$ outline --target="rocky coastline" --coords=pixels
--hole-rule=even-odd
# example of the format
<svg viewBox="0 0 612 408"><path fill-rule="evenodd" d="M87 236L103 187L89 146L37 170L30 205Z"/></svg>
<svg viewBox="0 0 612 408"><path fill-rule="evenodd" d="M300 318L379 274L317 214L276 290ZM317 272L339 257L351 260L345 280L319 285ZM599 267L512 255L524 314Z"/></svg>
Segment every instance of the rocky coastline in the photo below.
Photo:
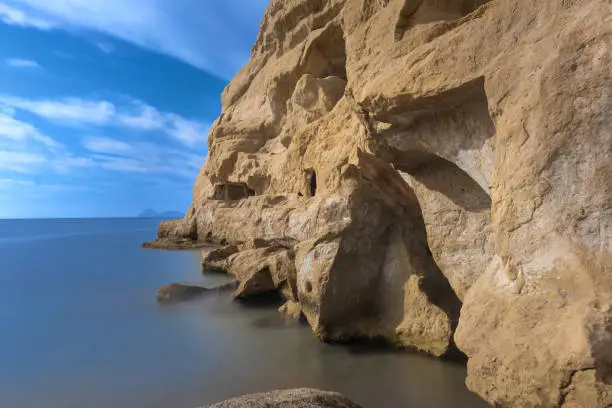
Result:
<svg viewBox="0 0 612 408"><path fill-rule="evenodd" d="M441 357L459 349L468 359L467 387L498 408L609 408L612 404L612 164L612 4L605 0L446 1L424 0L271 0L250 59L222 94L223 111L209 132L209 154L195 184L193 202L184 219L163 222L149 248L194 249L213 244L219 248L203 250L203 268L227 272L239 282L233 296L239 298L275 292L287 301L280 311L296 318L304 317L317 337L326 342L381 337L391 344ZM340 405L294 405L290 406L355 406L343 401ZM222 407L258 406L229 402Z"/></svg>

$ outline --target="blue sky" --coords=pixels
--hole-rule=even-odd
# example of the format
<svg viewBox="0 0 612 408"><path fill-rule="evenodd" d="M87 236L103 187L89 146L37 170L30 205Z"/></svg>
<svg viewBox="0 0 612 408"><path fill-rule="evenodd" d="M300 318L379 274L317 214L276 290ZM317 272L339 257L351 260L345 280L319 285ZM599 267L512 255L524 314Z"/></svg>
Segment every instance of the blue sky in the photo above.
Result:
<svg viewBox="0 0 612 408"><path fill-rule="evenodd" d="M206 144L208 129L220 112L220 94L227 83L248 59L250 49L255 39L268 0L0 0L0 218L81 217L133 216L145 209L185 211L190 202L192 185L207 153Z"/></svg>

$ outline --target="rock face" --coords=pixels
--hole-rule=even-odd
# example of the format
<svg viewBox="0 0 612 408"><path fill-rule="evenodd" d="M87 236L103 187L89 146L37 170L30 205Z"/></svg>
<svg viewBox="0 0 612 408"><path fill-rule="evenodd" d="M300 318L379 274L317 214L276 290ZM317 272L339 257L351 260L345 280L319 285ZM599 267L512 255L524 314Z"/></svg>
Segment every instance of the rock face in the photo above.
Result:
<svg viewBox="0 0 612 408"><path fill-rule="evenodd" d="M195 185L193 203L184 220L162 223L158 243L210 242L234 247L205 261L233 274L242 282L238 296L279 289L288 301L297 302L316 335L327 341L380 336L396 344L443 356L456 345L469 357L467 385L497 407L609 407L612 403L612 64L612 5L609 0L528 0L517 2L494 0L273 0L267 10L250 60L222 94L223 110L209 134L209 155Z"/></svg>
<svg viewBox="0 0 612 408"><path fill-rule="evenodd" d="M352 402L340 394L311 389L303 388L302 389L275 391L264 393L248 395L232 399L208 406L208 408L312 408L360 408L360 406Z"/></svg>

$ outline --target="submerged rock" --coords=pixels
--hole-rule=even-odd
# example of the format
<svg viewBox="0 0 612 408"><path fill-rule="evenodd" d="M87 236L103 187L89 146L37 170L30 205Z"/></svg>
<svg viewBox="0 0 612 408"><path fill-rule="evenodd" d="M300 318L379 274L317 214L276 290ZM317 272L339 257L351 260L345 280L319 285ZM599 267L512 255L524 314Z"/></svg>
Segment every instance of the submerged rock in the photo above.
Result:
<svg viewBox="0 0 612 408"><path fill-rule="evenodd" d="M323 391L312 389L303 388L299 389L276 391L247 395L210 405L203 408L360 408L360 406L352 402L342 395L337 393Z"/></svg>
<svg viewBox="0 0 612 408"><path fill-rule="evenodd" d="M152 241L143 243L142 247L146 249L176 250L181 250L198 249L208 247L211 245L209 242L193 240L189 239L177 239L157 238Z"/></svg>
<svg viewBox="0 0 612 408"><path fill-rule="evenodd" d="M183 283L172 283L164 286L158 290L157 297L157 301L164 303L171 303L190 300L203 294L214 291L219 291L234 290L237 286L237 282L231 282L211 288L200 285Z"/></svg>
<svg viewBox="0 0 612 408"><path fill-rule="evenodd" d="M612 404L612 167L609 160L612 154L612 64L610 53L612 4L606 0L447 1L371 0L273 0L268 8L249 62L222 93L223 111L210 130L209 156L195 183L193 203L184 220L163 223L158 230L159 239L181 243L187 241L232 245L235 249L213 261L241 282L240 296L279 290L287 300L296 301L316 335L325 341L370 337L443 356L456 345L469 357L467 385L495 406L524 408L569 406L603 408Z"/></svg>

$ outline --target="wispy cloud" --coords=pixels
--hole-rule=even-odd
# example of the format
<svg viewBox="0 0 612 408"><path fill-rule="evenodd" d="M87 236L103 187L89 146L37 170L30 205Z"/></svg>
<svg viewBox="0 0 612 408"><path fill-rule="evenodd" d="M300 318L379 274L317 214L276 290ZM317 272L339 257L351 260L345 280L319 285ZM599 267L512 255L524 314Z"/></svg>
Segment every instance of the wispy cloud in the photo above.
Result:
<svg viewBox="0 0 612 408"><path fill-rule="evenodd" d="M6 23L48 29L56 26L62 28L80 27L105 33L145 48L172 56L223 78L230 79L248 59L250 49L256 37L260 21L269 0L232 0L203 2L196 0L57 0L50 1L32 0L5 0L7 4L1 15Z"/></svg>
<svg viewBox="0 0 612 408"><path fill-rule="evenodd" d="M168 175L193 180L202 164L204 157L204 144L200 144L199 152L194 151L192 144L205 136L199 130L203 125L185 119L177 115L161 112L147 105L140 106L140 111L127 114L118 114L113 104L112 110L102 103L77 103L78 109L71 108L75 100L57 105L49 101L45 101L39 105L35 102L19 100L14 106L0 104L0 171L24 174L40 174L53 173L66 175L105 171L121 172L145 175ZM82 139L81 144L89 153L84 154L74 149L74 144L64 145L47 136L34 126L19 119L16 110L23 109L53 119L66 119L71 123L78 122L83 114L88 113L86 121L96 124L112 124L118 126L130 126L135 129L162 129L180 142L173 147L167 143L158 143L90 136ZM99 109L103 114L95 113Z"/></svg>
<svg viewBox="0 0 612 408"><path fill-rule="evenodd" d="M51 21L29 15L20 9L8 5L0 2L0 20L5 23L11 25L15 25L23 27L31 27L43 30L50 30L56 26Z"/></svg>
<svg viewBox="0 0 612 408"><path fill-rule="evenodd" d="M208 133L211 126L185 119L177 115L171 115L167 116L171 124L167 131L170 135L184 144L191 146L195 146L200 143L204 143L204 139Z"/></svg>
<svg viewBox="0 0 612 408"><path fill-rule="evenodd" d="M114 45L109 42L98 42L94 44L99 50L106 54L110 54L114 52L116 48L115 47Z"/></svg>
<svg viewBox="0 0 612 408"><path fill-rule="evenodd" d="M43 134L31 124L15 119L15 113L13 109L9 107L4 107L0 104L0 138L10 139L14 141L25 141L29 139L39 142L49 148L57 148L61 146L57 141Z"/></svg>
<svg viewBox="0 0 612 408"><path fill-rule="evenodd" d="M99 166L109 170L148 174L170 174L191 179L195 178L203 162L203 156L184 149L178 149L158 144L147 142L128 143L107 137L88 137L83 140L82 146L93 153L92 157Z"/></svg>
<svg viewBox="0 0 612 408"><path fill-rule="evenodd" d="M0 96L0 102L12 107L30 112L42 117L59 123L78 124L86 124L103 125L108 123L115 116L115 106L109 102L103 101L90 101L77 98L69 98L50 100L43 99L33 100L16 97L6 96Z"/></svg>
<svg viewBox="0 0 612 408"><path fill-rule="evenodd" d="M108 138L100 137L89 137L83 140L82 144L87 150L98 153L109 154L124 154L130 152L133 148L128 144L118 140Z"/></svg>
<svg viewBox="0 0 612 408"><path fill-rule="evenodd" d="M102 100L87 100L80 98L43 99L39 100L0 95L0 102L11 108L24 110L64 126L82 126L87 125L125 127L141 131L160 131L179 142L192 148L205 143L210 124L203 122L191 120L174 113L161 111L140 101L133 100L129 105L118 107L113 103Z"/></svg>
<svg viewBox="0 0 612 408"><path fill-rule="evenodd" d="M34 166L36 166L45 163L45 158L43 155L39 154L0 150L0 170L11 171L21 173L31 173L35 172Z"/></svg>
<svg viewBox="0 0 612 408"><path fill-rule="evenodd" d="M19 58L10 58L6 60L6 64L11 67L18 68L36 69L41 68L40 64L38 62L31 60Z"/></svg>
<svg viewBox="0 0 612 408"><path fill-rule="evenodd" d="M10 192L12 195L25 193L34 194L38 196L44 197L47 192L77 192L81 191L85 192L99 192L109 189L98 186L94 186L75 184L50 184L38 183L32 180L19 179L13 178L0 178L0 192Z"/></svg>

